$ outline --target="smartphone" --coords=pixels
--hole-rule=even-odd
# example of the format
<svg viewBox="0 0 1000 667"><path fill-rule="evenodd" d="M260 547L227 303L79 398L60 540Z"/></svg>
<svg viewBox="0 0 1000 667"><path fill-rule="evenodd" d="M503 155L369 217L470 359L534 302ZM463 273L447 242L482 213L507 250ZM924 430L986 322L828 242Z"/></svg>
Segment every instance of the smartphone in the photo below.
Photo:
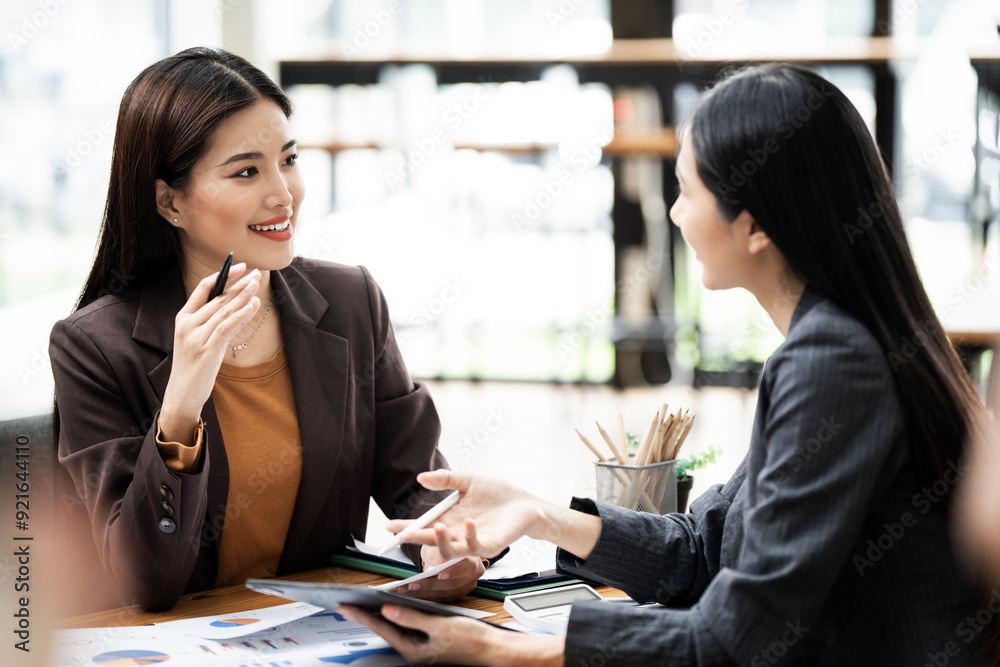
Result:
<svg viewBox="0 0 1000 667"><path fill-rule="evenodd" d="M226 284L228 279L233 257L233 252L230 252L223 264L212 290L208 298L208 302L210 302L215 298L223 293Z"/></svg>

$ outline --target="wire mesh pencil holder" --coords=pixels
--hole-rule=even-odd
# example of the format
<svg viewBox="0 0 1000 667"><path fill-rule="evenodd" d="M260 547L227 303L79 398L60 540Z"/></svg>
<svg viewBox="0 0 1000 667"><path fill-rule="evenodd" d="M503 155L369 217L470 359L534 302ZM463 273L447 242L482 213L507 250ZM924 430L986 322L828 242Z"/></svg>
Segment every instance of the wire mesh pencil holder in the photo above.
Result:
<svg viewBox="0 0 1000 667"><path fill-rule="evenodd" d="M677 512L677 484L675 468L677 461L671 460L643 466L618 464L605 462L595 462L597 500L631 509L650 513L663 514Z"/></svg>

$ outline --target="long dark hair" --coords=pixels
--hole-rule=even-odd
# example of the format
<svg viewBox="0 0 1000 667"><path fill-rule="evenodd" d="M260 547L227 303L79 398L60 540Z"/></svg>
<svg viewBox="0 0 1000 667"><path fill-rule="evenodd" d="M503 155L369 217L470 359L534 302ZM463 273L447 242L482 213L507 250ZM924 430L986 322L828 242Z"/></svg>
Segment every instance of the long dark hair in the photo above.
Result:
<svg viewBox="0 0 1000 667"><path fill-rule="evenodd" d="M147 67L127 88L119 108L107 198L94 262L77 304L78 309L107 293L121 290L124 286L180 265L182 258L177 230L159 215L155 201L155 181L162 178L172 189L183 189L188 183L192 168L206 152L215 129L229 116L263 99L272 100L289 117L293 109L290 100L268 76L242 57L214 48L198 47L187 49Z"/></svg>
<svg viewBox="0 0 1000 667"><path fill-rule="evenodd" d="M700 179L718 200L721 215L731 222L743 209L749 212L789 262L791 268L813 289L865 324L881 345L895 377L919 478L927 483L942 479L949 463L958 464L967 437L981 415L982 408L977 391L950 344L924 290L907 241L889 175L865 123L845 94L816 73L799 65L774 64L750 67L732 74L707 93L692 113L690 136Z"/></svg>

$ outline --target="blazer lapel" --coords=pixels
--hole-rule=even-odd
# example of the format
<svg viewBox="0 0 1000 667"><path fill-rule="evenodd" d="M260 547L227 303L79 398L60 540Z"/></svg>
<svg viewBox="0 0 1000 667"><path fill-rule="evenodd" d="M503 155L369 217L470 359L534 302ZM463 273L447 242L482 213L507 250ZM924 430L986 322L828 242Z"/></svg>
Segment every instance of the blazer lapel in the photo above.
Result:
<svg viewBox="0 0 1000 667"><path fill-rule="evenodd" d="M300 485L284 549L279 566L279 573L286 571L309 542L313 527L324 508L326 498L332 488L341 456L348 396L348 377L351 370L348 340L318 328L318 324L331 305L294 265L271 274L272 297L281 314L281 328L290 369L302 446L302 469Z"/></svg>

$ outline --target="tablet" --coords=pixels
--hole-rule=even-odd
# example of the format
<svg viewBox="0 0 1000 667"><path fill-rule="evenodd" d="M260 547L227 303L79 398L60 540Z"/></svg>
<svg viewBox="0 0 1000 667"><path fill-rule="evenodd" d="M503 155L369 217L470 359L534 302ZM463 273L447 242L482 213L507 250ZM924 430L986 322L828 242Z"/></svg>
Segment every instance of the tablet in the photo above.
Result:
<svg viewBox="0 0 1000 667"><path fill-rule="evenodd" d="M274 579L247 579L246 587L258 592L312 604L333 611L341 604L354 606L377 614L383 605L388 604L414 609L429 614L445 616L464 616L476 619L476 612L394 593L361 586L289 581Z"/></svg>

